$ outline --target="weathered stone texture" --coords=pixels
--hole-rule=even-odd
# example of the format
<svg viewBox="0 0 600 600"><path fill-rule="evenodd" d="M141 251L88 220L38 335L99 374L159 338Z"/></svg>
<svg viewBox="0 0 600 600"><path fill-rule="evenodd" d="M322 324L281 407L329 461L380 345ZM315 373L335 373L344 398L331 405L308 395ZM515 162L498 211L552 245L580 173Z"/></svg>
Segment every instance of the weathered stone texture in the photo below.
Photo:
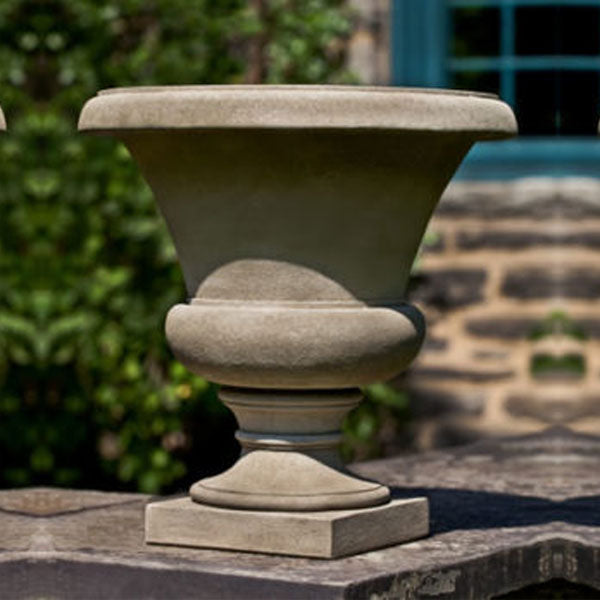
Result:
<svg viewBox="0 0 600 600"><path fill-rule="evenodd" d="M354 470L362 476L377 479L391 486L397 499L427 495L431 508L431 536L418 541L333 561L143 544L144 505L151 499L143 495L40 489L0 491L0 597L13 600L45 598L146 599L170 598L227 599L256 598L303 598L368 600L489 598L545 582L549 590L556 579L598 590L600 586L597 556L600 551L600 519L597 507L600 494L600 442L597 437L578 435L554 428L538 435L483 442L466 448L355 465Z"/></svg>
<svg viewBox="0 0 600 600"><path fill-rule="evenodd" d="M422 349L433 352L440 351L440 352L445 351L448 347L448 340L443 338L438 338L426 335L426 337L423 343Z"/></svg>
<svg viewBox="0 0 600 600"><path fill-rule="evenodd" d="M463 269L450 268L426 271L413 279L411 297L414 301L442 308L454 308L476 303L483 300L483 288L486 278L486 273L484 269Z"/></svg>
<svg viewBox="0 0 600 600"><path fill-rule="evenodd" d="M466 392L458 393L452 393L448 391L415 387L410 392L412 403L412 413L414 417L421 418L425 417L436 418L447 415L455 416L460 415L478 416L482 414L485 405L486 397L482 392L475 391L470 394Z"/></svg>
<svg viewBox="0 0 600 600"><path fill-rule="evenodd" d="M422 253L410 297L426 314L429 340L445 339L446 345L425 344L407 379L408 390L415 396L413 404L424 403L424 410L414 409L414 437L417 448L458 443L488 435L537 430L549 423L567 422L581 432L600 429L600 206L600 180L580 178L553 179L535 178L503 182L455 182L449 186L430 224L431 239L444 239L440 251ZM465 411L459 400L440 404L439 398L482 398L482 405L476 414ZM569 401L548 394L550 388L569 390Z"/></svg>
<svg viewBox="0 0 600 600"><path fill-rule="evenodd" d="M445 200L440 206L438 212L439 216L472 217L481 220L523 218L539 220L580 220L588 218L600 218L600 198L598 194L598 183L595 179L575 178L554 179L550 178L528 178L509 182L487 182L483 183L467 182L456 183L447 192Z"/></svg>
<svg viewBox="0 0 600 600"><path fill-rule="evenodd" d="M581 330L585 337L590 338L600 338L600 318L581 318L577 319L574 319L574 323L576 326L581 328Z"/></svg>
<svg viewBox="0 0 600 600"><path fill-rule="evenodd" d="M600 248L600 231L586 231L578 233L539 231L524 230L498 231L491 231L464 231L458 232L456 242L458 248L465 250L495 249L500 250L521 250L528 249L538 246L577 246L595 249Z"/></svg>
<svg viewBox="0 0 600 600"><path fill-rule="evenodd" d="M486 338L497 338L507 340L525 339L531 335L539 321L531 318L521 318L507 317L502 314L494 317L466 319L465 324L466 332L474 336Z"/></svg>
<svg viewBox="0 0 600 600"><path fill-rule="evenodd" d="M574 268L568 269L558 268L553 272L540 267L510 270L506 275L502 285L502 293L508 297L526 300L527 299L565 298L592 300L600 297L600 270L588 268Z"/></svg>
<svg viewBox="0 0 600 600"><path fill-rule="evenodd" d="M508 297L520 299L544 299L551 298L556 295L559 284L556 274L547 271L541 268L527 268L509 271L506 275L501 288L502 293Z"/></svg>
<svg viewBox="0 0 600 600"><path fill-rule="evenodd" d="M477 383L495 381L509 377L513 374L512 371L499 369L495 370L476 370L467 368L463 369L454 368L414 367L411 371L412 377L430 381L441 380L464 381L473 382Z"/></svg>
<svg viewBox="0 0 600 600"><path fill-rule="evenodd" d="M567 424L580 419L592 417L596 418L600 417L600 397L596 396L573 397L566 395L561 398L551 398L533 394L529 395L515 395L507 398L505 406L508 413L516 418L523 417L532 418L550 424Z"/></svg>

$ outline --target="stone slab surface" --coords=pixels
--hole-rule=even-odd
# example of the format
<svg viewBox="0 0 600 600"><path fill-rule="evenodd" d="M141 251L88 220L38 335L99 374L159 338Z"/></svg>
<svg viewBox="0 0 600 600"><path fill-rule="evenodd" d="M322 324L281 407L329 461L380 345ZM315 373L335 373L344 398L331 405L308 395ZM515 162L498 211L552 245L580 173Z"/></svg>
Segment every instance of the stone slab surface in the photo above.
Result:
<svg viewBox="0 0 600 600"><path fill-rule="evenodd" d="M195 503L188 496L165 501L150 503L146 508L146 541L150 543L258 552L319 558L335 558L388 546L420 538L428 534L429 527L427 498L398 499L384 505L361 509L313 512L286 512L238 510L219 508Z"/></svg>
<svg viewBox="0 0 600 600"><path fill-rule="evenodd" d="M144 509L150 496L63 490L21 490L0 492L0 598L251 598L342 598L378 600L449 598L487 598L557 578L600 589L600 438L574 434L562 429L551 429L542 434L487 442L460 449L362 464L354 470L391 485L396 498L428 496L431 513L431 535L421 540L335 560L327 560L149 545L144 543Z"/></svg>

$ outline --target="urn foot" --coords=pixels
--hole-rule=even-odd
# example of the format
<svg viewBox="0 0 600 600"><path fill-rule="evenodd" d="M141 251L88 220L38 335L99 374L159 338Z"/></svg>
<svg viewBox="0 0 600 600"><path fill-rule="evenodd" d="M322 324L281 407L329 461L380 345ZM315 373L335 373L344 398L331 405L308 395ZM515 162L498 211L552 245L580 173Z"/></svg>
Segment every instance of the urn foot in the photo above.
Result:
<svg viewBox="0 0 600 600"><path fill-rule="evenodd" d="M256 450L245 455L229 470L217 476L202 480L193 485L190 490L191 498L196 502L231 508L279 511L318 511L368 507L388 502L390 497L388 488L378 483L362 479L331 467L310 456L297 452Z"/></svg>

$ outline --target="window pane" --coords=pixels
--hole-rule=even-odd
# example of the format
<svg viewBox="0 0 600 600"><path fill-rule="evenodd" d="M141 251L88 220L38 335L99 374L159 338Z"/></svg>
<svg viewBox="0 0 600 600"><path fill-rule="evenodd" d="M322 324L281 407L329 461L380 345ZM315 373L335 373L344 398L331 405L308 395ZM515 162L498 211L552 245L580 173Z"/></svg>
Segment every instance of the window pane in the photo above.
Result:
<svg viewBox="0 0 600 600"><path fill-rule="evenodd" d="M554 6L543 3L532 5L515 2L514 14L514 58L493 63L486 58L499 58L503 56L500 42L501 28L501 15L498 7L464 7L452 9L452 57L457 58L481 58L468 66L471 70L467 72L455 70L449 75L452 87L499 93L500 80L514 78L514 97L506 98L512 104L519 122L521 135L595 135L600 104L600 68L594 69L590 57L600 61L600 0L587 6L566 1ZM565 64L535 57L572 57ZM461 67L461 61L454 63L455 69ZM511 86L507 85L505 92L510 94ZM521 63L519 57L527 58Z"/></svg>
<svg viewBox="0 0 600 600"><path fill-rule="evenodd" d="M499 94L500 83L498 71L467 71L463 72L454 72L451 87L458 89L471 90Z"/></svg>
<svg viewBox="0 0 600 600"><path fill-rule="evenodd" d="M515 12L515 54L520 55L552 55L557 53L557 38L556 33L560 27L558 11L556 7L537 7L526 6L517 8Z"/></svg>
<svg viewBox="0 0 600 600"><path fill-rule="evenodd" d="M452 54L457 57L476 56L494 56L500 52L500 14L498 8L459 8L453 10L452 19L453 26L452 45Z"/></svg>
<svg viewBox="0 0 600 600"><path fill-rule="evenodd" d="M515 54L520 55L594 55L600 53L600 7L588 6L569 6L551 7L529 6L527 7L518 7L515 12Z"/></svg>
<svg viewBox="0 0 600 600"><path fill-rule="evenodd" d="M526 135L596 135L596 131L600 101L600 74L594 71L525 71L516 73L516 114L519 124L520 133Z"/></svg>
<svg viewBox="0 0 600 600"><path fill-rule="evenodd" d="M558 53L565 55L594 55L600 53L600 7L572 6L572 7L559 7L560 23L558 46Z"/></svg>
<svg viewBox="0 0 600 600"><path fill-rule="evenodd" d="M560 113L560 135L596 135L596 130L600 105L600 78L598 72L590 71L561 71L559 75L559 96L557 100Z"/></svg>
<svg viewBox="0 0 600 600"><path fill-rule="evenodd" d="M556 94L558 83L558 73L550 71L525 71L516 73L516 105L515 109L520 135L552 135L557 133L557 111Z"/></svg>

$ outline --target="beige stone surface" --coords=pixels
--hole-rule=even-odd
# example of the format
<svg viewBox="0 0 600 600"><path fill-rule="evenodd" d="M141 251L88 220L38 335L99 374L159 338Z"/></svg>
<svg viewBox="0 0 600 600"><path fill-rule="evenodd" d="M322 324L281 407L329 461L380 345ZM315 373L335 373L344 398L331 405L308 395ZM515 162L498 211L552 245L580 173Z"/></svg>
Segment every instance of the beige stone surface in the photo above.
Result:
<svg viewBox="0 0 600 600"><path fill-rule="evenodd" d="M169 544L196 547L227 549L320 558L336 558L393 545L426 536L429 530L428 504L426 498L418 498L395 500L384 506L342 511L300 512L275 512L234 510L200 505L186 497L148 504L146 508L146 541L150 543Z"/></svg>

